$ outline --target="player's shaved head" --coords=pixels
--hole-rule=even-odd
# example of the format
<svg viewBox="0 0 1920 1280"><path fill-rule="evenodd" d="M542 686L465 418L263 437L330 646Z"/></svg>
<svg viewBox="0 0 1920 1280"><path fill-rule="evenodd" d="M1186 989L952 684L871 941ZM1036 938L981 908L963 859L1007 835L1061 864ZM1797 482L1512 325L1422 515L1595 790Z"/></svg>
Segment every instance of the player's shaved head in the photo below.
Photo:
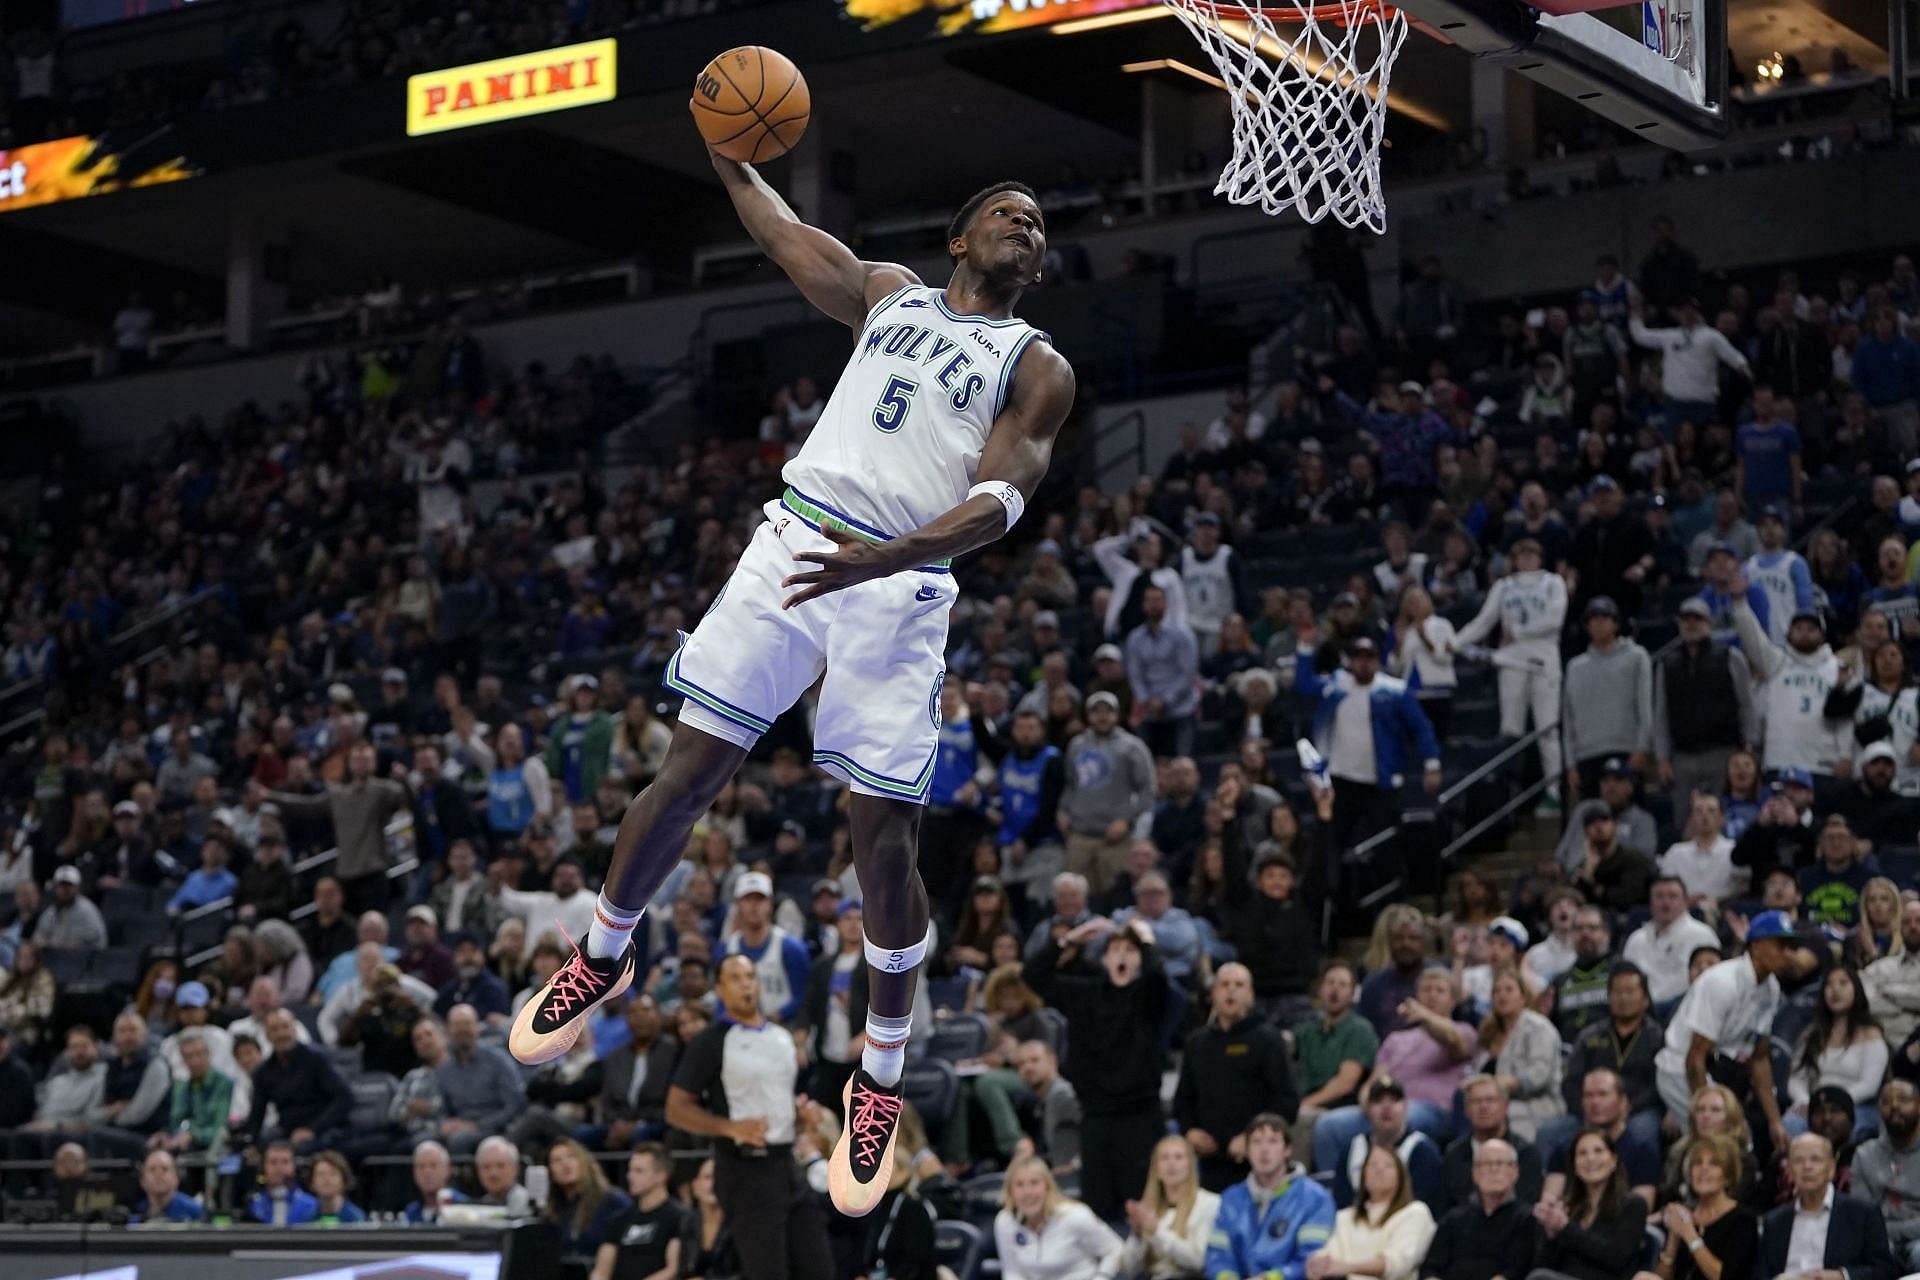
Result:
<svg viewBox="0 0 1920 1280"><path fill-rule="evenodd" d="M1025 183L1010 180L995 183L983 188L965 201L959 209L950 225L948 237L950 246L953 240L963 238L983 206L995 196L1010 193L1016 193L1024 196L1038 207L1037 193ZM952 253L950 248L950 256L956 259L964 255Z"/></svg>

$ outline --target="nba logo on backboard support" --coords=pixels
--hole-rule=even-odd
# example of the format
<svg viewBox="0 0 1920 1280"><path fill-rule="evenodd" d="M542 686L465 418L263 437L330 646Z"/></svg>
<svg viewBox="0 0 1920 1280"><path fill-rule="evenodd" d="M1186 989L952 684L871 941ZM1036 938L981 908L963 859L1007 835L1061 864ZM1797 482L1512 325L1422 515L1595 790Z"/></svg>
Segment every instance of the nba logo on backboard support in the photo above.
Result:
<svg viewBox="0 0 1920 1280"><path fill-rule="evenodd" d="M1643 18L1643 44L1652 51L1663 56L1667 53L1667 4L1659 0L1643 0L1642 6Z"/></svg>

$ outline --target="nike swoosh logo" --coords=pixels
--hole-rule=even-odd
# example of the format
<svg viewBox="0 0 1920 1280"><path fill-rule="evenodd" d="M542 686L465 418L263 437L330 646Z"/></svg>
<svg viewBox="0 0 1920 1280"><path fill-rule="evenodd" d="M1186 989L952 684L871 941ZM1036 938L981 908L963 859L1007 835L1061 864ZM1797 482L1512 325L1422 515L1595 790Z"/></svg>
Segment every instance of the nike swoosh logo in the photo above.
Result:
<svg viewBox="0 0 1920 1280"><path fill-rule="evenodd" d="M919 601L932 601L938 598L939 592L937 588L931 585L923 585L918 590L915 598Z"/></svg>

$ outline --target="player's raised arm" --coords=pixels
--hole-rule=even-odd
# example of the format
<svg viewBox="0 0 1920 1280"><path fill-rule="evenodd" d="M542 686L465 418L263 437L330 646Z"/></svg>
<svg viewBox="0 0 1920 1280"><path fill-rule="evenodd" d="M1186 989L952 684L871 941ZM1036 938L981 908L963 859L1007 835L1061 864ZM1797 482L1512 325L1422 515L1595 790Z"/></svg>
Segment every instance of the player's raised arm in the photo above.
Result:
<svg viewBox="0 0 1920 1280"><path fill-rule="evenodd" d="M992 427L977 470L977 489L958 505L913 532L880 544L863 541L829 525L821 532L840 545L836 552L799 552L794 559L814 562L820 567L788 576L781 585L803 587L782 603L787 609L820 595L937 560L960 555L1000 539L1046 474L1055 440L1074 402L1075 379L1071 366L1049 343L1034 341L1021 359L1007 402Z"/></svg>
<svg viewBox="0 0 1920 1280"><path fill-rule="evenodd" d="M874 303L905 285L921 283L913 273L898 264L864 262L835 237L802 221L780 195L765 182L752 167L711 152L713 162L746 230L758 246L790 277L809 301L829 316L858 331Z"/></svg>

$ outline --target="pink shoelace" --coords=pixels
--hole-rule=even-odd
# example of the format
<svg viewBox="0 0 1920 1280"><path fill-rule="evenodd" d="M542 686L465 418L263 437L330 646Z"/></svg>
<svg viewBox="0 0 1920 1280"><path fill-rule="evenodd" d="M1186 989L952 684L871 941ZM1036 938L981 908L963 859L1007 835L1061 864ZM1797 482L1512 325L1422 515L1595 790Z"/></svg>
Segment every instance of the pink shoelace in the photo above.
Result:
<svg viewBox="0 0 1920 1280"><path fill-rule="evenodd" d="M595 998L594 984L597 978L587 967L584 949L577 945L557 918L554 923L573 951L573 957L555 973L550 982L549 1000L557 1013L565 1013Z"/></svg>
<svg viewBox="0 0 1920 1280"><path fill-rule="evenodd" d="M857 1086L852 1097L849 1133L863 1161L870 1166L877 1163L904 1104L904 1098Z"/></svg>

